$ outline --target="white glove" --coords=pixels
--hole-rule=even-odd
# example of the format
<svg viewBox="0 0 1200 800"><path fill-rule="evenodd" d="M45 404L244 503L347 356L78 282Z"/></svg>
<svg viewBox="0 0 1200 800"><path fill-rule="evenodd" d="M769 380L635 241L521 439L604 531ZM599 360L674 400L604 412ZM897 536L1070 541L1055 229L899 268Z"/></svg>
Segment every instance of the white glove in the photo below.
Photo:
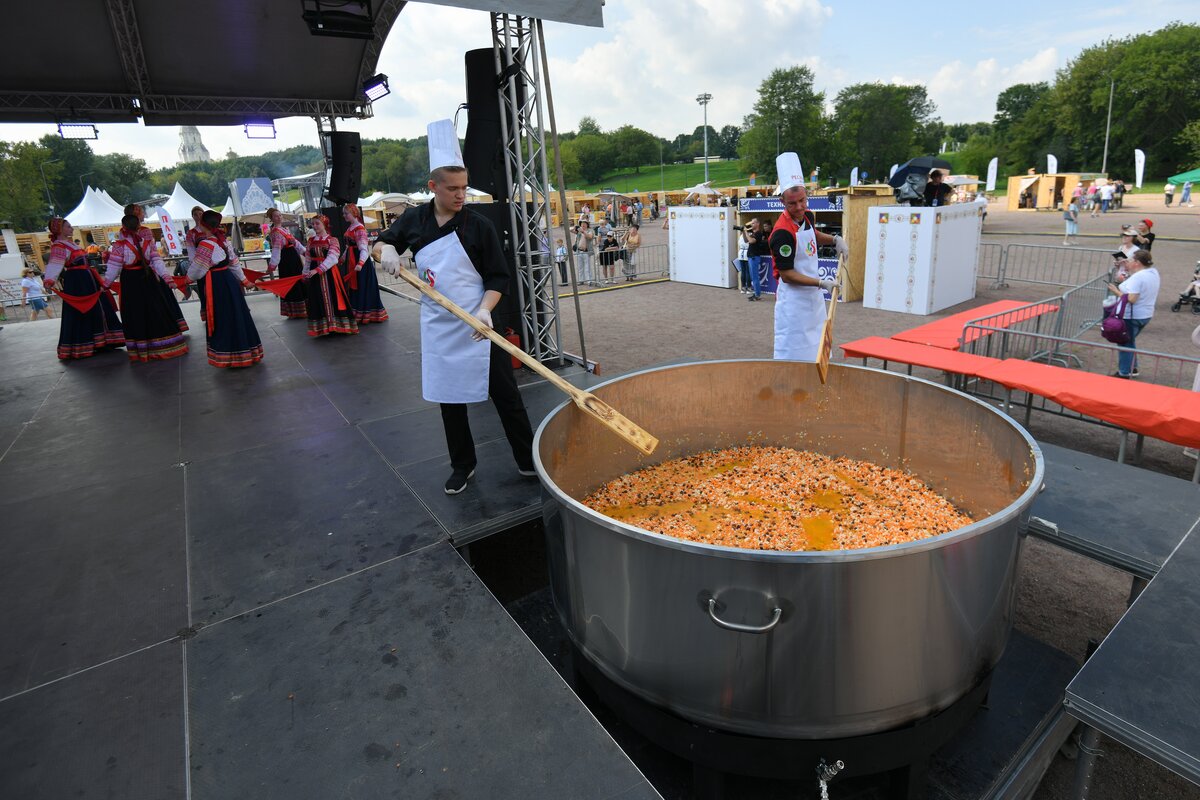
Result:
<svg viewBox="0 0 1200 800"><path fill-rule="evenodd" d="M840 256L847 259L849 258L849 248L845 241L841 235L834 235L834 246L837 253Z"/></svg>
<svg viewBox="0 0 1200 800"><path fill-rule="evenodd" d="M481 322L486 327L494 330L494 326L491 314L489 310L481 306L474 314L475 318ZM475 331L472 338L476 341L480 341L486 337L481 332Z"/></svg>
<svg viewBox="0 0 1200 800"><path fill-rule="evenodd" d="M380 262L384 270L389 274L393 276L398 276L401 268L400 256L395 247L387 243L380 245L381 251L381 255Z"/></svg>
<svg viewBox="0 0 1200 800"><path fill-rule="evenodd" d="M831 293L838 283L834 280L830 279L819 279L819 287L823 290Z"/></svg>

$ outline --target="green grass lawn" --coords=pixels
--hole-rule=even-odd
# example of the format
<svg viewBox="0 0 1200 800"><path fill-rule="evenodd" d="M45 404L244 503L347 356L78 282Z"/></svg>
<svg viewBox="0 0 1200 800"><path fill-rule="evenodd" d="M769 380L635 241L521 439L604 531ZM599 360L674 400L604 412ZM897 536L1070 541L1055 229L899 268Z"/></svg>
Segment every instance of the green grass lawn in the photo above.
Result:
<svg viewBox="0 0 1200 800"><path fill-rule="evenodd" d="M660 169L658 164L643 166L639 172L622 171L610 173L597 182L589 184L572 184L567 188L578 189L593 193L607 187L620 192L645 192L683 189L704 181L704 164L696 164L669 164ZM709 179L715 187L748 185L749 180L748 174L743 172L739 160L709 163Z"/></svg>

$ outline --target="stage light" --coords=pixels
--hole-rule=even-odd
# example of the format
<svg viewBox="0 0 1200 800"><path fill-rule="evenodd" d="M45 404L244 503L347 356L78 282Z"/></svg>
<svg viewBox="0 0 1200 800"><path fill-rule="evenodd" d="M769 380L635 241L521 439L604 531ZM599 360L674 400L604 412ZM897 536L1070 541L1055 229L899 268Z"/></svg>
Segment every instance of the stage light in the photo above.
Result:
<svg viewBox="0 0 1200 800"><path fill-rule="evenodd" d="M58 123L58 130L61 138L66 139L94 140L98 139L98 130L94 124L88 123Z"/></svg>
<svg viewBox="0 0 1200 800"><path fill-rule="evenodd" d="M370 102L374 102L379 99L390 94L390 89L387 76L383 74L378 74L363 83L363 90L366 97Z"/></svg>
<svg viewBox="0 0 1200 800"><path fill-rule="evenodd" d="M245 123L244 128L245 134L248 139L276 139L276 131L273 122L255 122L253 123Z"/></svg>
<svg viewBox="0 0 1200 800"><path fill-rule="evenodd" d="M312 35L329 36L369 40L375 38L375 30L374 17L370 0L301 0L302 16Z"/></svg>

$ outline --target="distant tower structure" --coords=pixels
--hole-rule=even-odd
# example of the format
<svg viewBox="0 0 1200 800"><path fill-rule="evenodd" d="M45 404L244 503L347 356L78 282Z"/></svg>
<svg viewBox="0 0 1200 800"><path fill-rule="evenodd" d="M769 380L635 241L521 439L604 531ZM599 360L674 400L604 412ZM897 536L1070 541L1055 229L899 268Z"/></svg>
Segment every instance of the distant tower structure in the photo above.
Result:
<svg viewBox="0 0 1200 800"><path fill-rule="evenodd" d="M180 130L179 163L198 162L211 162L210 154L201 139L197 126L182 126Z"/></svg>

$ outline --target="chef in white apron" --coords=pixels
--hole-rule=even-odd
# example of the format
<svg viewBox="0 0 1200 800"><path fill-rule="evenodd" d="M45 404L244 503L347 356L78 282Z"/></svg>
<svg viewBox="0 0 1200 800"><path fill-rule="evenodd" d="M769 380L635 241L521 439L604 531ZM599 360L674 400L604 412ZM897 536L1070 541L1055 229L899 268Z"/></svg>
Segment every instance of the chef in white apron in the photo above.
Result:
<svg viewBox="0 0 1200 800"><path fill-rule="evenodd" d="M817 361L822 329L826 314L824 292L834 288L835 280L820 278L818 270L818 246L834 245L840 255L848 256L848 249L841 236L833 236L816 230L812 216L807 210L807 196L801 164L797 155L789 152L781 154L777 159L779 190L785 209L771 231L769 243L778 281L774 321L774 359Z"/></svg>
<svg viewBox="0 0 1200 800"><path fill-rule="evenodd" d="M378 240L374 257L391 275L399 274L401 253L411 249L419 275L456 304L470 312L488 327L493 327L492 313L512 279L497 233L489 220L464 207L467 177L452 121L440 120L428 125L432 201L406 211ZM445 485L446 494L457 494L465 489L477 465L466 404L485 401L490 396L499 414L520 474L535 477L532 455L532 428L512 370L511 356L423 295L420 315L423 397L440 405L453 472Z"/></svg>

